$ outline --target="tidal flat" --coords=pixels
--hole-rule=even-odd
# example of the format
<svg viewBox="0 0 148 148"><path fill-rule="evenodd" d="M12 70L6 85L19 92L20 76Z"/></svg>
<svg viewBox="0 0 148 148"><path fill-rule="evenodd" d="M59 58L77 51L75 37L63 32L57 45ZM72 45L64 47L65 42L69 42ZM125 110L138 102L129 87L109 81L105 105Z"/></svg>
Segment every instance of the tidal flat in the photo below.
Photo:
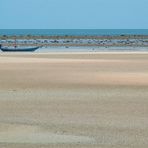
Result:
<svg viewBox="0 0 148 148"><path fill-rule="evenodd" d="M115 147L122 148L148 148L148 67L148 53L121 53L116 52L104 53L94 53L84 52L82 53L1 53L0 56L0 147L11 148L66 148L91 148L111 148Z"/></svg>

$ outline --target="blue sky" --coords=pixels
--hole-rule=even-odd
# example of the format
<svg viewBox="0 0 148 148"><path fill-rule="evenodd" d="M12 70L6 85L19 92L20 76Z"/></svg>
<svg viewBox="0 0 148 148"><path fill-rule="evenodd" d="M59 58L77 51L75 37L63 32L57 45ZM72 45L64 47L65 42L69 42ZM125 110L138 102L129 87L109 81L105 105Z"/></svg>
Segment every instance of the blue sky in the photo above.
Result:
<svg viewBox="0 0 148 148"><path fill-rule="evenodd" d="M0 29L148 29L148 0L0 0Z"/></svg>

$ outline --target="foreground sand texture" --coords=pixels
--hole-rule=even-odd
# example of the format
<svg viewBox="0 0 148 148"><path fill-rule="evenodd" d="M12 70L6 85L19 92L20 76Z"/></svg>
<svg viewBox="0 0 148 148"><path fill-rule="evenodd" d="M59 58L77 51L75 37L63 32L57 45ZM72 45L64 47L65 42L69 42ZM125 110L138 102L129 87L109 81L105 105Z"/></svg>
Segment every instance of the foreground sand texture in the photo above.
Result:
<svg viewBox="0 0 148 148"><path fill-rule="evenodd" d="M84 147L101 148L148 148L148 54L140 53L62 53L40 54L42 53L32 54L11 54L1 53L0 58L0 147L5 148L62 148L80 148Z"/></svg>

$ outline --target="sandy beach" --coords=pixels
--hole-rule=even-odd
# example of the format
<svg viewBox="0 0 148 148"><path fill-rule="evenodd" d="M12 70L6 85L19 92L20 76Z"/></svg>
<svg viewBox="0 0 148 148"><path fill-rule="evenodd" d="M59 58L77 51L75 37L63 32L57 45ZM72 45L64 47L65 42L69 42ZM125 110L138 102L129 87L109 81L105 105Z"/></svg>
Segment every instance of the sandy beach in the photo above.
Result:
<svg viewBox="0 0 148 148"><path fill-rule="evenodd" d="M83 148L137 148L148 148L148 53L133 53L123 52L94 53L84 52L82 53L1 53L0 56L0 147L3 148Z"/></svg>

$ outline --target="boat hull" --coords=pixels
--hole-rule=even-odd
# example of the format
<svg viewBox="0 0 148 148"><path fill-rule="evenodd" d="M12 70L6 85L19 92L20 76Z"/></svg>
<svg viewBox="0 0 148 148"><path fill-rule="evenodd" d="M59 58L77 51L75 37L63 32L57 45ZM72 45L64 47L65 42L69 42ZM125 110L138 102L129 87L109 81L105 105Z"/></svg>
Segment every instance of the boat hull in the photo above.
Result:
<svg viewBox="0 0 148 148"><path fill-rule="evenodd" d="M23 48L5 48L1 47L1 50L4 52L32 52L38 49L39 47Z"/></svg>

